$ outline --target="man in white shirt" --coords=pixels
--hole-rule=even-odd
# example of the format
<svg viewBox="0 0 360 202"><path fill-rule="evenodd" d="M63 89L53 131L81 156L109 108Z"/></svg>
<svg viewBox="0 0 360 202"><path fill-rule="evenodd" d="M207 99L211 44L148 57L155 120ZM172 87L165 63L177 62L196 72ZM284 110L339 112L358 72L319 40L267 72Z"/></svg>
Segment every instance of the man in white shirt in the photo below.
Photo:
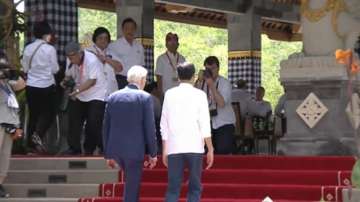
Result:
<svg viewBox="0 0 360 202"><path fill-rule="evenodd" d="M28 142L28 148L30 152L42 153L46 151L41 139L43 138L50 127L55 117L56 111L56 92L54 75L58 72L59 68L56 49L50 44L51 38L53 31L47 22L43 21L35 24L33 30L36 40L25 47L21 63L25 73L27 73L26 90L26 96L29 109Z"/></svg>
<svg viewBox="0 0 360 202"><path fill-rule="evenodd" d="M208 99L208 105L209 105L212 127L212 139L214 146L215 150L215 154L230 154L235 151L235 141L234 137L235 125L235 115L232 106L232 100L231 96L232 92L232 87L229 81L223 77L219 75L219 61L217 57L213 56L209 56L204 60L204 65L206 69L204 72L204 80L201 86L202 90L206 92Z"/></svg>
<svg viewBox="0 0 360 202"><path fill-rule="evenodd" d="M193 64L185 63L178 66L177 70L180 82L179 86L168 90L165 94L161 120L161 134L163 142L163 164L168 167L168 185L165 202L177 202L180 194L181 186L185 165L188 165L189 175L189 186L188 190L187 201L196 202L200 202L202 188L201 186L202 158L204 151L204 142L207 147L207 170L212 166L214 157L213 152L213 148L211 138L210 119L206 96L204 92L193 87L194 76L195 68Z"/></svg>
<svg viewBox="0 0 360 202"><path fill-rule="evenodd" d="M256 93L255 100L250 101L248 105L248 112L251 117L256 116L258 116L266 118L270 115L272 114L272 110L270 102L263 100L263 98L265 94L265 89L261 86L256 89Z"/></svg>
<svg viewBox="0 0 360 202"><path fill-rule="evenodd" d="M233 107L236 117L236 122L237 131L241 136L244 135L244 128L245 120L248 109L247 105L251 100L252 99L251 95L247 90L246 80L239 80L235 83L237 83L237 88L232 90L232 101Z"/></svg>
<svg viewBox="0 0 360 202"><path fill-rule="evenodd" d="M135 21L131 18L125 18L122 23L122 28L123 36L114 42L110 43L108 47L109 51L113 53L115 57L119 59L122 66L122 71L115 76L117 80L119 89L123 88L128 84L126 76L128 71L132 66L138 65L145 66L144 50L143 46L135 40L135 36L137 25Z"/></svg>
<svg viewBox="0 0 360 202"><path fill-rule="evenodd" d="M167 51L161 55L157 58L155 74L156 74L157 83L162 95L169 89L178 85L179 83L176 69L177 65L182 63L185 62L185 58L179 53L178 54L177 50L179 46L178 38L177 34L174 34L170 32L166 36L166 45Z"/></svg>
<svg viewBox="0 0 360 202"><path fill-rule="evenodd" d="M102 126L105 104L104 102L107 90L107 84L105 78L103 65L100 60L98 60L97 56L90 52L81 50L79 44L75 42L69 42L65 48L65 52L69 60L65 74L65 81L71 79L75 80L75 86L73 92L69 94L72 98L69 103L69 130L68 141L69 149L66 154L76 155L81 154L81 147L80 138L83 126L86 120L84 149L86 155L92 155L97 146L102 151Z"/></svg>

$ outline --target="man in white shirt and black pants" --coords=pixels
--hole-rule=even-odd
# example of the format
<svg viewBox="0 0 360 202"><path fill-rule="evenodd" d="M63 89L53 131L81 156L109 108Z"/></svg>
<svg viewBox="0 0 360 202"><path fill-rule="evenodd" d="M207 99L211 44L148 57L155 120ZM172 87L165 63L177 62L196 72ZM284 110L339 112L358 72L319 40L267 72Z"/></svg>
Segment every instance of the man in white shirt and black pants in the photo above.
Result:
<svg viewBox="0 0 360 202"><path fill-rule="evenodd" d="M180 194L181 186L184 170L186 164L189 171L189 186L188 190L187 201L192 202L199 202L201 197L202 188L201 184L202 162L204 151L204 142L207 147L207 170L212 166L214 157L213 152L213 148L211 138L210 119L206 96L206 94L200 90L193 87L195 68L193 64L185 63L178 66L177 70L180 82L179 86L168 90L165 95L161 121L161 134L163 142L163 164L168 167L168 185L165 202L177 202Z"/></svg>
<svg viewBox="0 0 360 202"><path fill-rule="evenodd" d="M69 60L65 74L66 76L64 80L74 79L75 85L74 90L70 94L71 98L69 104L69 132L68 139L69 149L66 154L77 155L81 154L81 143L80 139L83 126L86 120L84 149L86 155L92 155L97 146L102 151L102 124L105 107L105 100L107 89L107 83L105 79L105 71L101 62L93 53L81 49L79 44L75 42L69 42L65 48L65 52Z"/></svg>
<svg viewBox="0 0 360 202"><path fill-rule="evenodd" d="M135 40L135 36L137 25L135 21L131 18L125 18L122 23L122 30L123 36L117 40L109 44L108 50L113 53L115 57L119 59L123 70L119 73L117 73L116 77L118 84L119 89L123 88L128 85L127 78L127 73L129 69L133 66L137 65L144 66L145 64L144 48L140 43Z"/></svg>
<svg viewBox="0 0 360 202"><path fill-rule="evenodd" d="M177 74L177 68L176 70L177 65L185 62L185 58L181 54L177 52L177 50L179 46L178 38L177 34L171 33L171 32L166 35L166 45L167 51L158 57L156 63L156 69L155 71L157 82L158 87L161 92L162 97L163 96L165 92L169 89L173 87L178 86L179 82Z"/></svg>
<svg viewBox="0 0 360 202"><path fill-rule="evenodd" d="M215 150L215 154L232 154L235 150L235 140L234 135L236 118L235 120L235 114L232 107L232 87L229 81L220 75L219 74L219 61L217 57L213 56L210 56L205 59L204 64L205 68L204 75L204 80L200 86L204 92L205 91L208 97L208 103L210 111L212 132L212 139L214 146Z"/></svg>

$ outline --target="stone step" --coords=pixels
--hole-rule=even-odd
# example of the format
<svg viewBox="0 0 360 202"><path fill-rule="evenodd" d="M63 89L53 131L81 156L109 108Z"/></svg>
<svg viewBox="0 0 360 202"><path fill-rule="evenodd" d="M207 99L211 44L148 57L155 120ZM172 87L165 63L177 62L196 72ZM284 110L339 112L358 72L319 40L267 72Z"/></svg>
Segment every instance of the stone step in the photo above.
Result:
<svg viewBox="0 0 360 202"><path fill-rule="evenodd" d="M33 198L35 197L40 198L44 198L48 197L53 198L74 198L89 197L94 197L98 196L99 188L99 184L4 184L5 190L9 193L11 198Z"/></svg>
<svg viewBox="0 0 360 202"><path fill-rule="evenodd" d="M116 168L111 170L109 169L107 170L10 170L6 179L5 183L8 184L48 184L46 183L55 184L60 184L58 183L67 184L97 184L109 182L119 182L119 172Z"/></svg>
<svg viewBox="0 0 360 202"><path fill-rule="evenodd" d="M26 157L22 158L16 157L11 159L10 170L69 170L67 169L74 170L83 170L87 169L92 170L100 170L107 169L106 163L103 157L78 157L74 158L68 157L40 157L32 158Z"/></svg>
<svg viewBox="0 0 360 202"><path fill-rule="evenodd" d="M6 198L4 199L0 198L0 202L77 202L78 200L78 198Z"/></svg>

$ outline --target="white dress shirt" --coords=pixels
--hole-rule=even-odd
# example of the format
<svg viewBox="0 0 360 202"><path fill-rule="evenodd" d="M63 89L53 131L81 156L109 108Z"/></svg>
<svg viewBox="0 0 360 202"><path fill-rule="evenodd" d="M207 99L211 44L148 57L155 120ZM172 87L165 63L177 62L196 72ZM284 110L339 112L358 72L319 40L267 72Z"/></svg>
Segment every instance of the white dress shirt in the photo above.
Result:
<svg viewBox="0 0 360 202"><path fill-rule="evenodd" d="M103 70L105 74L105 78L107 85L106 97L117 90L118 90L118 86L117 81L115 76L115 72L113 68L110 64L106 63L104 64L103 65ZM103 56L109 57L114 60L120 61L120 60L116 58L116 56L106 49L102 50L95 45L91 45L87 50L96 54L99 54Z"/></svg>
<svg viewBox="0 0 360 202"><path fill-rule="evenodd" d="M71 61L67 60L67 68L65 74L73 78L76 84L74 88L78 88L81 84L85 83L89 79L96 79L95 85L84 91L76 95L79 100L83 102L88 102L93 100L97 100L104 101L106 97L107 87L107 83L105 79L105 73L103 65L97 57L97 56L92 53L85 50L84 53L84 57L83 64L79 66L74 64L70 66L70 62ZM82 70L81 72L81 68L83 68Z"/></svg>
<svg viewBox="0 0 360 202"><path fill-rule="evenodd" d="M270 112L271 114L272 110L270 102L264 100L262 101L251 100L248 104L248 112L250 116L257 116L266 117Z"/></svg>
<svg viewBox="0 0 360 202"><path fill-rule="evenodd" d="M241 118L245 118L245 117L248 112L248 105L250 101L251 103L252 98L251 94L245 90L243 89L234 89L232 92L232 102L236 102L239 103L240 107Z"/></svg>
<svg viewBox="0 0 360 202"><path fill-rule="evenodd" d="M189 153L204 153L204 138L211 137L210 118L206 96L204 92L195 88L191 85L186 83L182 83L178 86L168 90L165 94L160 126L161 126L161 132L162 140L166 140L167 152L168 154Z"/></svg>
<svg viewBox="0 0 360 202"><path fill-rule="evenodd" d="M167 51L161 55L157 58L156 65L155 74L161 76L162 78L162 92L164 93L169 89L173 87L178 86L179 82L177 78L177 74L176 67L177 65L182 63L185 62L185 58L181 55L178 53L174 55L174 54L168 51Z"/></svg>
<svg viewBox="0 0 360 202"><path fill-rule="evenodd" d="M117 40L109 44L108 49L111 53L113 53L116 58L118 58L123 66L123 70L120 73L121 75L126 76L128 71L131 67L135 65L139 65L143 66L145 65L144 50L143 46L138 42L135 39L132 44L132 45L123 37L122 37Z"/></svg>
<svg viewBox="0 0 360 202"><path fill-rule="evenodd" d="M27 74L27 86L35 87L40 88L45 88L55 84L54 74L56 74L59 70L59 68L56 49L43 40L37 39L25 47L23 55L23 58L21 62L24 70ZM37 51L33 57L30 68L30 59L37 47L43 43Z"/></svg>
<svg viewBox="0 0 360 202"><path fill-rule="evenodd" d="M217 108L217 115L212 117L211 116L212 126L213 129L217 129L225 125L231 124L235 124L236 119L235 116L232 106L232 87L229 81L227 80L223 77L219 75L215 82L214 82L218 91L222 96L224 98L225 106L221 108L216 103L210 89L208 89L206 82L205 82L203 86L203 90L207 93L208 97L208 101L210 110Z"/></svg>

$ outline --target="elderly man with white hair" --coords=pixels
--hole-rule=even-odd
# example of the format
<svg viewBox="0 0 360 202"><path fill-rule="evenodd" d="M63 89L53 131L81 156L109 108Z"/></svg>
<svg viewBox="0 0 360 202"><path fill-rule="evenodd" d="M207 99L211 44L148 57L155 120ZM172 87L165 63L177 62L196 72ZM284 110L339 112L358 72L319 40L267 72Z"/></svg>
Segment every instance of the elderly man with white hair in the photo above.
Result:
<svg viewBox="0 0 360 202"><path fill-rule="evenodd" d="M126 87L113 93L108 97L105 112L103 126L103 139L104 157L107 161L108 166L114 168L117 163L125 173L124 202L138 202L140 185L143 168L143 162L146 150L149 154L149 161L145 164L152 168L156 165L157 159L157 146L153 106L151 95L144 91L146 80L147 70L141 66L132 66L127 73L127 80L129 83Z"/></svg>

